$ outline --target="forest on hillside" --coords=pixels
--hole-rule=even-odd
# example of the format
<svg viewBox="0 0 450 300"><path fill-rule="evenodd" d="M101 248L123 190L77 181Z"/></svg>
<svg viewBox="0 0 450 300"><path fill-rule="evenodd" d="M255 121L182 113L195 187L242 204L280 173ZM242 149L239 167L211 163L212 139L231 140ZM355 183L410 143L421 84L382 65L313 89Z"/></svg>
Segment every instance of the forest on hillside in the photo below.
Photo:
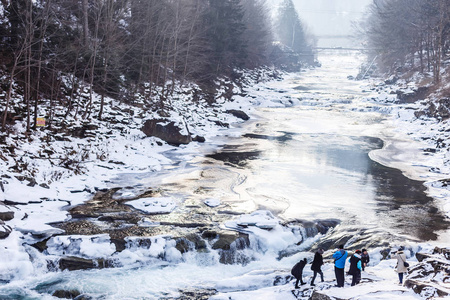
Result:
<svg viewBox="0 0 450 300"><path fill-rule="evenodd" d="M434 84L439 84L442 78L442 67L448 58L450 43L450 2L446 0L374 0L369 9L369 13L364 23L364 28L362 32L368 42L368 48L372 57L378 62L378 66L383 72L394 73L398 71L404 72L409 71L417 71L422 74L431 72Z"/></svg>
<svg viewBox="0 0 450 300"><path fill-rule="evenodd" d="M63 119L70 116L76 119L102 118L105 96L134 106L136 98L144 101L143 109L164 109L177 88L194 84L192 98L202 98L213 104L218 88L216 79L225 78L235 83L240 80L237 70L256 69L266 66L297 72L302 64L314 63L313 40L301 20L292 0L281 0L274 19L263 0L0 0L0 121L2 131L6 133L18 120L25 122L26 133L36 128L38 116L46 116L50 121L55 107L64 107ZM362 27L362 40L366 41L370 59L376 61L379 70L392 74L399 70L411 70L431 74L434 82L439 84L449 49L450 19L448 0L374 0ZM100 95L100 101L93 95Z"/></svg>
<svg viewBox="0 0 450 300"><path fill-rule="evenodd" d="M283 63L279 56L293 56L296 63L300 62L304 56L296 55L297 51L311 51L298 15L293 7L292 0L283 0L277 20L282 24L273 24L264 0L21 0L2 0L0 8L0 43L2 99L2 130L7 130L8 125L14 124L14 115L26 115L27 132L35 128L39 114L49 115L53 106L60 105L65 106L66 116L71 115L84 119L91 117L102 118L104 100L106 96L131 104L138 94L149 105L164 107L173 93L175 88L193 82L205 93L214 93L214 83L217 78L224 77L236 80L236 69L252 69L277 63L280 68ZM11 106L12 92L18 93L22 100L14 112ZM101 103L93 103L93 92L101 95ZM97 116L91 114L93 105L100 105ZM88 97L80 95L82 90L88 93ZM278 39L284 45L273 43Z"/></svg>

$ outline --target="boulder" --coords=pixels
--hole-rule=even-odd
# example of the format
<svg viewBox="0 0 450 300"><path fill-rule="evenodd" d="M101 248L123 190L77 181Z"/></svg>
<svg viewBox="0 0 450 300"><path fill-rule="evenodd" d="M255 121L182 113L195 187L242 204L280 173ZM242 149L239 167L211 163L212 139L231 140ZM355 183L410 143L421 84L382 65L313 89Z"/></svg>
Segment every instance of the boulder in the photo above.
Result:
<svg viewBox="0 0 450 300"><path fill-rule="evenodd" d="M426 98L429 92L429 88L425 86L421 87L418 87L416 90L412 91L406 91L400 90L396 91L397 97L401 102L406 103L412 103L418 100L422 100L422 99Z"/></svg>
<svg viewBox="0 0 450 300"><path fill-rule="evenodd" d="M0 221L0 239L4 239L8 237L12 231L12 228L10 226L6 225L5 225L3 221Z"/></svg>
<svg viewBox="0 0 450 300"><path fill-rule="evenodd" d="M417 253L416 256L419 262L408 269L408 276L405 282L405 286L411 289L416 293L427 299L434 299L434 297L441 297L448 296L450 293L447 286L450 279L450 261L446 258L447 249L435 248L433 254L423 253Z"/></svg>
<svg viewBox="0 0 450 300"><path fill-rule="evenodd" d="M213 289L183 289L185 290L180 290L181 297L175 299L191 300L207 300L211 298L213 296L217 294L217 291ZM169 299L173 299L175 298L163 298L165 297L159 299L165 300Z"/></svg>
<svg viewBox="0 0 450 300"><path fill-rule="evenodd" d="M43 252L48 249L47 243L50 238L46 238L48 239L45 239L36 243L30 245L35 248L40 252L42 253Z"/></svg>
<svg viewBox="0 0 450 300"><path fill-rule="evenodd" d="M198 234L190 234L182 238L177 239L176 244L176 249L180 251L181 253L185 253L189 251L194 249L200 252L204 252L207 251L207 246L205 240L201 238Z"/></svg>
<svg viewBox="0 0 450 300"><path fill-rule="evenodd" d="M249 244L249 239L248 235L239 233L240 234L235 234L229 233L231 234L219 234L219 239L213 244L212 248L215 249L230 250L231 246L232 243L236 242L237 239L243 238L248 246Z"/></svg>
<svg viewBox="0 0 450 300"><path fill-rule="evenodd" d="M418 261L421 262L428 258L431 258L432 256L432 255L424 253L417 252L415 255Z"/></svg>
<svg viewBox="0 0 450 300"><path fill-rule="evenodd" d="M159 138L163 140L169 144L178 146L182 144L188 144L192 142L192 138L189 134L185 135L181 133L182 129L175 125L173 121L162 119L154 119L152 120L147 120L144 124L142 131L148 136L154 136Z"/></svg>
<svg viewBox="0 0 450 300"><path fill-rule="evenodd" d="M81 138L85 138L89 136L95 136L95 134L91 132L94 131L98 129L98 126L93 124L85 124L80 127L74 127L70 132L70 134L74 137Z"/></svg>
<svg viewBox="0 0 450 300"><path fill-rule="evenodd" d="M433 254L440 254L446 258L448 260L450 260L450 249L444 248L435 247L435 250L434 248Z"/></svg>
<svg viewBox="0 0 450 300"><path fill-rule="evenodd" d="M8 221L13 219L14 217L14 212L12 211L3 211L5 212L0 212L0 220L4 221Z"/></svg>
<svg viewBox="0 0 450 300"><path fill-rule="evenodd" d="M411 279L407 279L405 282L405 286L408 288L412 289L415 293L421 295L422 297L426 297L426 299L433 299L436 297L444 297L449 295L450 294L438 285L431 283L427 282L423 282L416 280Z"/></svg>
<svg viewBox="0 0 450 300"><path fill-rule="evenodd" d="M66 270L66 269L70 271L79 270L92 269L96 267L95 262L91 259L87 259L76 257L64 257L60 259L59 264L61 270Z"/></svg>
<svg viewBox="0 0 450 300"><path fill-rule="evenodd" d="M62 257L59 262L59 266L61 270L67 270L71 271L78 270L85 270L89 269L100 268L111 267L111 266L108 261L106 261L102 259L88 259L77 257L72 256L68 257Z"/></svg>
<svg viewBox="0 0 450 300"><path fill-rule="evenodd" d="M243 250L249 247L250 243L248 235L239 233L240 234L219 234L219 239L213 244L212 248L218 250L220 255L219 262L223 264L239 264L246 265L253 259L246 254Z"/></svg>
<svg viewBox="0 0 450 300"><path fill-rule="evenodd" d="M201 136L199 136L198 135L194 137L193 140L194 141L201 143L203 143L207 140L203 137Z"/></svg>
<svg viewBox="0 0 450 300"><path fill-rule="evenodd" d="M234 110L227 110L226 113L232 114L232 115L245 121L249 120L250 118L246 113L240 110L236 110L232 109Z"/></svg>
<svg viewBox="0 0 450 300"><path fill-rule="evenodd" d="M315 290L312 294L309 300L345 300L345 299L333 297L326 295L319 291L317 291Z"/></svg>
<svg viewBox="0 0 450 300"><path fill-rule="evenodd" d="M75 290L56 290L52 295L53 297L67 299L73 299L79 296L80 296L81 293L79 291Z"/></svg>

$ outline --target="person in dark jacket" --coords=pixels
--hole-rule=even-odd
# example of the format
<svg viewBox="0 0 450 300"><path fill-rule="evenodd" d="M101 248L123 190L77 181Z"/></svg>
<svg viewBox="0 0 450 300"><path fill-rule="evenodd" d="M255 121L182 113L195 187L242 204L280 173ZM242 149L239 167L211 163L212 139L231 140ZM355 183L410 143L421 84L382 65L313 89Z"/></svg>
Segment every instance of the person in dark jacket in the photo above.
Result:
<svg viewBox="0 0 450 300"><path fill-rule="evenodd" d="M348 252L344 250L344 246L340 244L339 249L331 256L334 258L335 272L337 287L344 287L345 277L345 273L344 271L346 259L348 255Z"/></svg>
<svg viewBox="0 0 450 300"><path fill-rule="evenodd" d="M318 273L321 277L321 282L324 282L324 277L321 267L324 263L323 262L323 257L324 249L320 248L319 248L317 252L316 251L311 267L312 272L313 270L313 275L310 286L315 286L314 281Z"/></svg>
<svg viewBox="0 0 450 300"><path fill-rule="evenodd" d="M303 285L307 283L303 282L302 277L303 270L307 262L307 259L305 258L301 260L292 268L291 273L296 279L295 288L299 288L298 284L300 281L301 285Z"/></svg>
<svg viewBox="0 0 450 300"><path fill-rule="evenodd" d="M354 256L353 254L349 260L350 266L350 268L348 274L353 275L351 287L359 283L361 279L361 270L362 266L361 261L361 250L356 250Z"/></svg>
<svg viewBox="0 0 450 300"><path fill-rule="evenodd" d="M370 260L369 254L368 253L366 249L362 249L361 258L362 271L364 271L366 266L367 266Z"/></svg>

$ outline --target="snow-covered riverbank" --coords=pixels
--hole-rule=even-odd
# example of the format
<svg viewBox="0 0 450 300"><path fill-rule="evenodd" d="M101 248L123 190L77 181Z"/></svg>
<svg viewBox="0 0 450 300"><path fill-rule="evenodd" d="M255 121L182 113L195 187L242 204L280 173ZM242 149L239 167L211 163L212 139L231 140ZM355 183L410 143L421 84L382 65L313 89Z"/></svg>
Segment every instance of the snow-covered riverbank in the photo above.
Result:
<svg viewBox="0 0 450 300"><path fill-rule="evenodd" d="M348 105L345 109L371 112L371 105L381 112L390 128L378 135L386 141L384 149L371 152L371 157L388 166L400 168L408 177L426 179L432 195L441 201L443 209L449 213L447 190L437 182L450 173L446 162L447 152L442 149L424 152L423 149L436 148L433 138L438 140L440 122L415 118L413 112L421 108L420 104L396 104L393 96L378 93L374 84L366 81L351 83L363 90L371 90L360 102L368 104L362 107L349 105L355 99L329 99L322 97L320 101L288 82L302 74L286 74L283 81L252 82L229 103L219 96L215 105L211 106L204 102L195 102L183 96L173 100L169 118L179 124L187 124L191 134L205 137L205 144L195 142L177 147L168 145L155 138L145 136L140 129L145 120L160 117L154 112L144 112L139 108L132 109L110 100L110 106L104 115L116 121L108 127L93 121L88 124L79 123L85 138L66 137L45 130L25 142L8 137L7 142L15 151L3 152L4 160L0 162L3 171L2 184L3 212L14 212L14 218L4 223L13 230L9 237L0 241L0 274L9 289L29 283L32 277L49 277L53 280L59 276L46 275L46 261L30 246L38 237L42 239L63 231L49 224L70 219L67 209L91 199L97 190L128 186L126 173L135 176L158 176L170 169L173 164L186 165L195 156L221 146L223 136L240 136L243 121L224 112L231 109L241 110L254 118L259 113L255 110L265 107L316 106ZM205 287L219 292L211 299L287 299L294 297L288 269L301 257L311 258L312 254L302 251L315 243L322 235L305 239L300 247L296 248L297 254L278 260L276 252L292 246L302 233L279 226L281 220L262 211L255 215L243 215L224 225L229 229L236 229L238 222L249 221L257 227L248 230L259 246L251 249L258 258L247 268L203 262L199 266L198 257L191 261L176 248L173 242L163 237L154 237L150 248L139 251L133 250L133 241L129 241L129 248L117 255L121 263L145 262L144 271L134 276L116 275L126 281L137 276L142 282L138 287L145 286L148 266L164 256L164 270L168 269L166 263L181 263L181 268L159 275L174 276L182 269L187 272L206 272L201 276L183 282L200 289L199 282L206 282ZM318 285L317 289L325 289L330 296L348 299L350 290L354 299L387 299L418 299L412 291L395 284L394 260L382 260L381 252L384 248L369 249L372 257L371 267L363 275L363 285L342 290L334 289L332 264L325 265L326 282ZM63 253L99 259L115 252L107 236L102 236L72 237L56 237L47 242L49 255L59 256ZM153 197L129 204L143 211L171 213L183 199ZM438 243L406 243L410 261L415 261L414 254L419 251L430 252L435 245L443 246L447 237L441 235ZM146 189L134 189L117 194L118 199L133 199ZM332 63L351 61L360 57L350 55L331 59ZM212 208L221 204L219 199L206 199ZM120 299L124 294L117 290L115 295L105 295L112 299ZM308 289L298 299L308 299L313 289ZM261 247L274 255L257 254ZM142 298L145 293L134 293L130 299ZM141 226L158 226L142 219ZM102 276L115 271L97 271ZM83 280L79 288L89 290ZM312 275L307 266L305 277ZM66 275L70 282L76 275ZM277 228L268 232L263 228ZM24 129L18 124L17 132ZM224 278L220 277L222 271L226 272ZM20 174L27 178L16 178Z"/></svg>

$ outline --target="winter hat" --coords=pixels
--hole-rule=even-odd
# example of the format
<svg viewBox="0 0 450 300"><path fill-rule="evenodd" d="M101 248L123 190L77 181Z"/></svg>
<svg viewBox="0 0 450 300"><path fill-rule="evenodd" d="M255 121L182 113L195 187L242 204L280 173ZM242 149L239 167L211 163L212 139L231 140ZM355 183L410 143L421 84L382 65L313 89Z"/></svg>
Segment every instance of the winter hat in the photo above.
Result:
<svg viewBox="0 0 450 300"><path fill-rule="evenodd" d="M367 250L366 249L362 249L362 252L366 252Z"/></svg>
<svg viewBox="0 0 450 300"><path fill-rule="evenodd" d="M360 254L361 254L361 249L360 251L359 249L355 251L355 253Z"/></svg>

